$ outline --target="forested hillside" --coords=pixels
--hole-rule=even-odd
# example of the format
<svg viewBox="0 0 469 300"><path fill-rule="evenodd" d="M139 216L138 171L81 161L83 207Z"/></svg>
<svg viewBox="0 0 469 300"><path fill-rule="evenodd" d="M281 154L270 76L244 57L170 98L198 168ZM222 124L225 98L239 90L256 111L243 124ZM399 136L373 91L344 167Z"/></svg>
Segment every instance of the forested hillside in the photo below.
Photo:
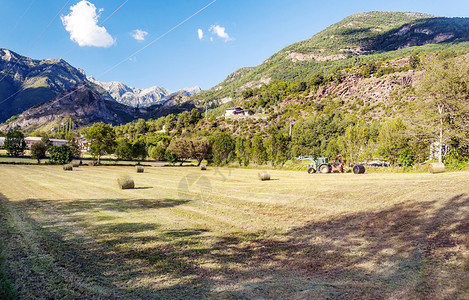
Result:
<svg viewBox="0 0 469 300"><path fill-rule="evenodd" d="M392 59L410 55L416 51L421 53L448 50L469 50L469 18L447 18L417 13L385 12L371 12L356 14L346 18L340 22L332 25L311 38L286 47L266 60L260 65L255 67L243 68L231 74L221 83L210 90L197 96L198 101L211 104L215 106L229 101L236 98L244 90L251 87L257 87L263 84L275 81L308 81L317 73L332 74L338 70L374 60Z"/></svg>

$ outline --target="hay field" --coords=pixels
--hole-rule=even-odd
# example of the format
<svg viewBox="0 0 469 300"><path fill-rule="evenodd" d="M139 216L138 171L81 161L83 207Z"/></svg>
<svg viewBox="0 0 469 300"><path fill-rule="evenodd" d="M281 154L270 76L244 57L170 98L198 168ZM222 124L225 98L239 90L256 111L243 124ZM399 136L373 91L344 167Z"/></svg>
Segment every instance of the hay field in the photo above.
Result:
<svg viewBox="0 0 469 300"><path fill-rule="evenodd" d="M22 299L52 298L85 299L111 298L128 299L398 299L469 299L469 171L439 174L344 174L308 175L304 172L270 171L272 181L258 181L256 170L209 168L208 172L189 167L159 167L145 168L145 173L137 174L134 167L81 167L65 173L60 166L36 166L0 165L0 288L8 289ZM135 190L119 190L115 178L127 174L133 175L136 186Z"/></svg>

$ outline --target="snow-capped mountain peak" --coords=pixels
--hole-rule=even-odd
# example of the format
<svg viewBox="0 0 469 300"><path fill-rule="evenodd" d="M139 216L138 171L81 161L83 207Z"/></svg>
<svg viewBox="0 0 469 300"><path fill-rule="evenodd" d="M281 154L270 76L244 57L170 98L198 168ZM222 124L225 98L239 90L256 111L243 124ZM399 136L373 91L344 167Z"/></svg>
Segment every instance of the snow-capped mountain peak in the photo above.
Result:
<svg viewBox="0 0 469 300"><path fill-rule="evenodd" d="M119 103L134 107L146 107L158 104L162 104L172 97L177 94L193 95L198 93L202 90L197 86L193 88L182 89L174 92L162 87L154 86L149 88L143 89L128 86L120 82L112 81L114 82L101 82L90 76L87 79L95 84L99 85L104 89Z"/></svg>

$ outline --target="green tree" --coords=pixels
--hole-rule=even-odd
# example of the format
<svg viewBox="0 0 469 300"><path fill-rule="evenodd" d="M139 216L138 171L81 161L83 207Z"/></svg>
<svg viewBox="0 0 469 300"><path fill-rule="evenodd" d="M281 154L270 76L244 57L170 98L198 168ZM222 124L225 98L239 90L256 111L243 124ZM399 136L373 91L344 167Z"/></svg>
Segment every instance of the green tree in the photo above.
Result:
<svg viewBox="0 0 469 300"><path fill-rule="evenodd" d="M416 136L420 138L422 143L428 142L432 143L437 141L439 144L438 160L442 162L444 145L448 145L452 140L456 140L464 144L469 144L469 71L469 63L466 56L455 58L437 57L426 63L424 69L424 75L417 85L416 89L419 100L417 109L419 113L413 120L418 125L414 128L417 132Z"/></svg>
<svg viewBox="0 0 469 300"><path fill-rule="evenodd" d="M37 160L39 165L41 160L42 159L46 157L47 147L45 143L41 141L41 142L33 144L31 147L31 156L32 158Z"/></svg>
<svg viewBox="0 0 469 300"><path fill-rule="evenodd" d="M190 123L193 124L197 124L198 121L203 118L202 114L201 113L198 109L195 108L191 110L190 115Z"/></svg>
<svg viewBox="0 0 469 300"><path fill-rule="evenodd" d="M193 146L192 142L188 139L184 138L176 138L172 139L166 151L172 154L180 161L180 165L182 166L185 161L192 157L193 153L194 153Z"/></svg>
<svg viewBox="0 0 469 300"><path fill-rule="evenodd" d="M250 156L248 143L249 141L242 137L238 137L236 140L235 150L236 152L236 156L239 164L241 165L248 166L249 164Z"/></svg>
<svg viewBox="0 0 469 300"><path fill-rule="evenodd" d="M106 153L112 153L114 149L116 142L115 140L116 138L115 132L111 126L102 122L93 124L93 126L85 131L85 136L90 142L90 151L93 157L97 157L97 162L99 166L101 156Z"/></svg>
<svg viewBox="0 0 469 300"><path fill-rule="evenodd" d="M56 164L65 164L70 163L73 159L73 152L71 148L67 145L63 145L61 146L51 146L49 149L50 162Z"/></svg>
<svg viewBox="0 0 469 300"><path fill-rule="evenodd" d="M137 123L136 123L135 127L137 134L145 134L147 132L148 128L148 126L145 120L143 119L138 119Z"/></svg>
<svg viewBox="0 0 469 300"><path fill-rule="evenodd" d="M4 147L7 151L8 156L18 157L25 153L24 152L26 148L26 144L24 139L24 135L22 132L18 131L11 131L6 134L6 137L4 143Z"/></svg>
<svg viewBox="0 0 469 300"><path fill-rule="evenodd" d="M266 149L264 145L262 137L260 135L256 135L253 139L252 144L252 158L255 163L259 165L264 164L267 160L267 154Z"/></svg>
<svg viewBox="0 0 469 300"><path fill-rule="evenodd" d="M338 145L340 150L347 160L348 162L357 163L361 152L366 146L368 139L369 141L368 128L365 124L357 124L352 126L347 127L344 135L339 137L338 141Z"/></svg>
<svg viewBox="0 0 469 300"><path fill-rule="evenodd" d="M177 122L177 118L174 114L170 114L166 116L164 125L165 127L166 132L171 132L175 127Z"/></svg>
<svg viewBox="0 0 469 300"><path fill-rule="evenodd" d="M385 159L392 163L396 163L399 156L400 151L406 147L407 147L408 143L407 127L398 117L393 119L389 119L383 123L379 132L378 141L378 153Z"/></svg>
<svg viewBox="0 0 469 300"><path fill-rule="evenodd" d="M145 142L142 140L136 140L138 141L134 142L131 148L132 157L138 160L142 161L146 158L148 154Z"/></svg>
<svg viewBox="0 0 469 300"><path fill-rule="evenodd" d="M165 157L167 147L163 141L159 141L156 146L150 146L149 151L149 156L157 161L162 161L166 159L166 155Z"/></svg>
<svg viewBox="0 0 469 300"><path fill-rule="evenodd" d="M198 163L197 167L198 166L200 166L201 162L205 159L209 159L212 153L212 146L210 142L207 138L203 138L201 139L195 139L191 140L192 144L193 154L192 153L193 158L197 159Z"/></svg>
<svg viewBox="0 0 469 300"><path fill-rule="evenodd" d="M126 138L121 138L117 140L117 146L115 152L115 154L119 159L130 160L132 159L132 145L128 139Z"/></svg>
<svg viewBox="0 0 469 300"><path fill-rule="evenodd" d="M218 165L224 165L229 163L234 157L235 143L231 136L225 133L223 133L216 137L215 141L212 149L214 162Z"/></svg>
<svg viewBox="0 0 469 300"><path fill-rule="evenodd" d="M409 58L409 64L412 69L415 69L419 67L421 62L420 59L419 54L416 52L414 52Z"/></svg>
<svg viewBox="0 0 469 300"><path fill-rule="evenodd" d="M176 126L176 130L179 132L180 132L184 129L189 128L189 127L191 124L191 116L190 112L186 111L184 111L178 115Z"/></svg>
<svg viewBox="0 0 469 300"><path fill-rule="evenodd" d="M330 140L328 144L326 149L325 156L329 158L330 159L334 159L336 155L340 154L339 146L336 140Z"/></svg>

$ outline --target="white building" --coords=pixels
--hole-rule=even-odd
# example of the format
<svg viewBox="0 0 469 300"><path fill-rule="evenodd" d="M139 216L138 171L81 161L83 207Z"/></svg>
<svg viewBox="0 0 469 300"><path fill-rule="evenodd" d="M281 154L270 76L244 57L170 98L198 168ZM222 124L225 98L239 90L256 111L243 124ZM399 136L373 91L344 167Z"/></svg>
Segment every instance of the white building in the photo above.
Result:
<svg viewBox="0 0 469 300"><path fill-rule="evenodd" d="M225 117L236 116L241 115L243 116L248 115L247 111L246 111L240 107L236 107L234 108L227 108L225 113Z"/></svg>

